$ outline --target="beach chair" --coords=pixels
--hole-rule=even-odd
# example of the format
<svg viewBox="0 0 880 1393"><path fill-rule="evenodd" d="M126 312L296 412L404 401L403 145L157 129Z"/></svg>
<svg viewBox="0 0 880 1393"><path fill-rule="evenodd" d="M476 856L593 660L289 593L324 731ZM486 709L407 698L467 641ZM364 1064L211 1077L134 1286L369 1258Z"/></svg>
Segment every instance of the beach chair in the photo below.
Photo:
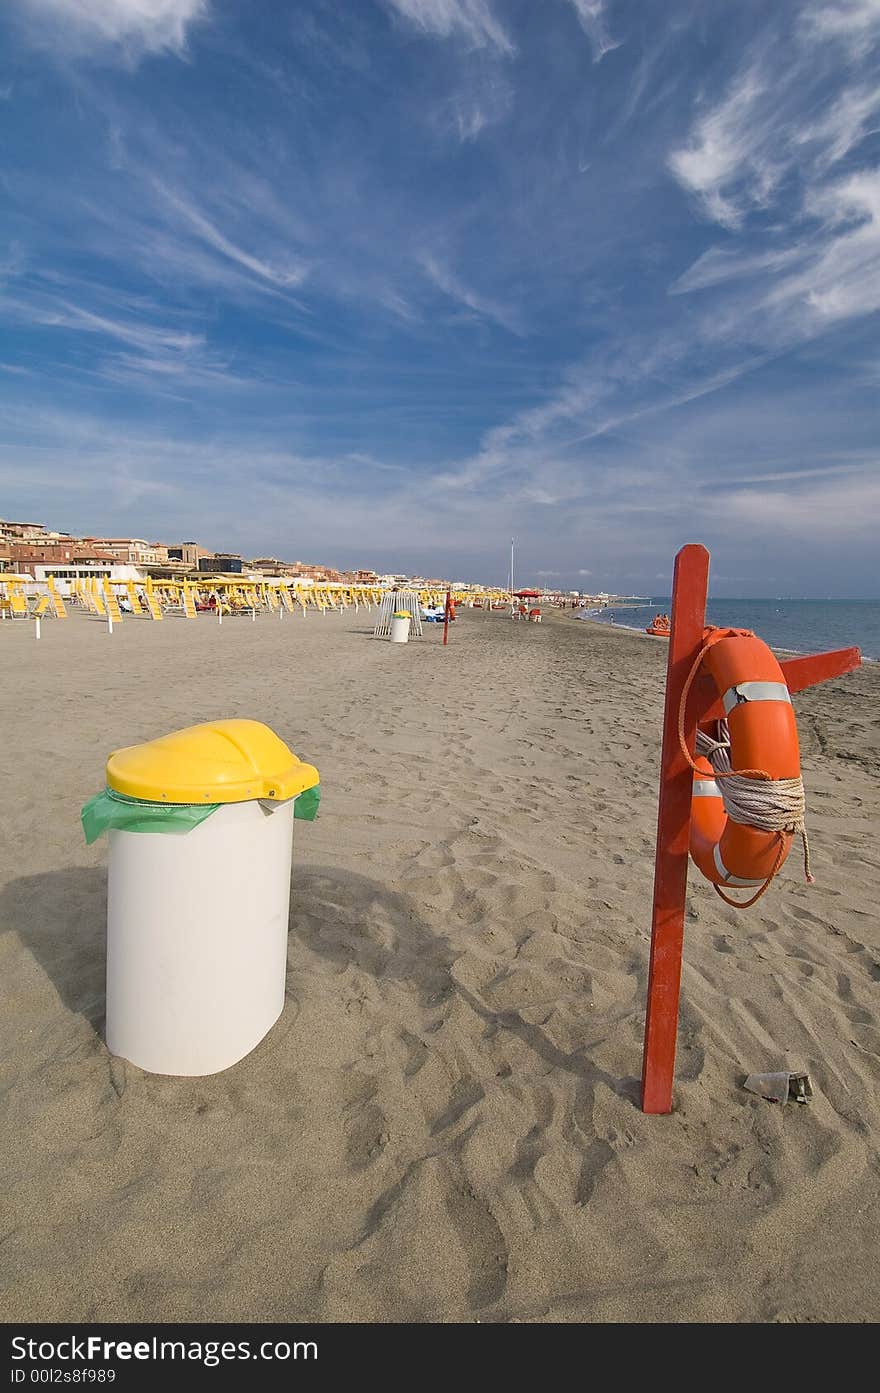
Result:
<svg viewBox="0 0 880 1393"><path fill-rule="evenodd" d="M126 586L129 602L131 606L131 612L135 615L143 615L144 611L137 589L133 581L129 581Z"/></svg>
<svg viewBox="0 0 880 1393"><path fill-rule="evenodd" d="M105 577L103 583L103 599L107 614L112 621L117 624L122 624L122 617L117 600L109 579Z"/></svg>
<svg viewBox="0 0 880 1393"><path fill-rule="evenodd" d="M53 615L57 619L63 620L67 618L67 611L63 600L57 589L54 578L51 574L47 580L47 584L49 595L49 601L51 605Z"/></svg>
<svg viewBox="0 0 880 1393"><path fill-rule="evenodd" d="M93 609L101 618L106 617L106 610L103 595L98 586L97 578L94 578L89 581L89 591Z"/></svg>
<svg viewBox="0 0 880 1393"><path fill-rule="evenodd" d="M9 609L12 620L30 618L30 613L26 597L24 593L16 587L12 587L9 599Z"/></svg>

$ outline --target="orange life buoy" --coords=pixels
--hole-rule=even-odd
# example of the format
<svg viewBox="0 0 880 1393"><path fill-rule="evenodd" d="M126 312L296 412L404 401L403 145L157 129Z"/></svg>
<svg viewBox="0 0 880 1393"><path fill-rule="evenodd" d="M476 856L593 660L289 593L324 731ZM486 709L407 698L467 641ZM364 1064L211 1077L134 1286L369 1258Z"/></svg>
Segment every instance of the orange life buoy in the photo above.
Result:
<svg viewBox="0 0 880 1393"><path fill-rule="evenodd" d="M708 634L701 665L709 674L725 709L729 732L731 772L762 779L792 779L800 777L799 748L796 723L788 688L778 661L764 642L748 631L717 630ZM690 854L703 876L718 887L760 887L775 875L787 857L794 833L790 831L769 831L731 820L724 809L719 783L724 776L716 774L708 760L700 757L695 762L690 839Z"/></svg>

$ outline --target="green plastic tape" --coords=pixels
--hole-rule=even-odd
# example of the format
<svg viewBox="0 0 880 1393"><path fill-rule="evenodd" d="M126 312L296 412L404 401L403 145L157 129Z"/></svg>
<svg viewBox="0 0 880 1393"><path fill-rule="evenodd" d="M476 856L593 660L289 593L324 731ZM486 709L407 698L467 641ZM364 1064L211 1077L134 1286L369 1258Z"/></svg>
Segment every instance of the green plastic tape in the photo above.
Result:
<svg viewBox="0 0 880 1393"><path fill-rule="evenodd" d="M316 785L304 791L296 797L294 805L294 817L305 820L313 821L317 814L321 796L320 785Z"/></svg>
<svg viewBox="0 0 880 1393"><path fill-rule="evenodd" d="M109 829L178 835L187 833L217 810L220 804L193 805L153 803L138 801L106 788L85 804L81 811L81 819L87 844L91 844Z"/></svg>

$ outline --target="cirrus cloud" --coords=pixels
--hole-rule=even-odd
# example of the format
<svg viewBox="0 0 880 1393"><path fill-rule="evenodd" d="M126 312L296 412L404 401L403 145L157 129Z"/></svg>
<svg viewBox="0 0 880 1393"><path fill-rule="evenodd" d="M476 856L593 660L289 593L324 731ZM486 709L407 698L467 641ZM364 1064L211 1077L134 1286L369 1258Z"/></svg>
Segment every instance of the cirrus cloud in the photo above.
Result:
<svg viewBox="0 0 880 1393"><path fill-rule="evenodd" d="M466 38L474 47L493 47L508 55L515 53L515 47L504 29L495 17L488 0L387 0L393 9L405 20L424 32L444 39L455 35Z"/></svg>
<svg viewBox="0 0 880 1393"><path fill-rule="evenodd" d="M12 0L22 19L28 38L38 47L54 50L65 56L78 56L101 50L115 50L129 57L168 50L179 54L184 50L189 27L208 16L210 0Z"/></svg>

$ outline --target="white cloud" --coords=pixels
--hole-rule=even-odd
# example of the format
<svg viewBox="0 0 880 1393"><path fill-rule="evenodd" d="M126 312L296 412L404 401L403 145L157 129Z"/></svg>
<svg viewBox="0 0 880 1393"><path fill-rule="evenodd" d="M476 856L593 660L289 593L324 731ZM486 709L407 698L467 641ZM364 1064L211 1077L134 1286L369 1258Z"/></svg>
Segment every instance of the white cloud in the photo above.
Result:
<svg viewBox="0 0 880 1393"><path fill-rule="evenodd" d="M514 334L521 335L523 331L514 312L497 302L470 289L445 265L432 256L426 255L421 258L421 264L427 276L442 293L462 304L479 316L493 321Z"/></svg>
<svg viewBox="0 0 880 1393"><path fill-rule="evenodd" d="M729 228L737 228L743 217L742 202L765 203L779 176L773 144L766 140L766 128L760 118L760 107L768 89L757 69L750 69L739 76L720 103L697 120L688 145L670 154L669 165L674 175L685 188L696 194L709 218ZM734 187L748 185L735 197Z"/></svg>
<svg viewBox="0 0 880 1393"><path fill-rule="evenodd" d="M750 58L719 102L696 119L688 143L671 154L668 165L681 185L696 196L705 215L739 237L703 253L671 287L673 295L738 282L735 291L720 304L716 296L702 330L707 341L759 341L772 352L808 341L838 322L870 313L880 307L880 174L870 168L835 179L843 160L853 164L866 137L880 129L880 89L862 48L851 50L847 64L828 49L832 36L854 33L866 42L875 31L880 38L880 1L812 8L793 46L788 64L776 74L770 70L766 35L760 59ZM776 222L745 225L746 215L757 207L767 211Z"/></svg>
<svg viewBox="0 0 880 1393"><path fill-rule="evenodd" d="M488 123L488 119L482 109L476 106L467 108L459 104L456 109L454 115L459 138L462 143L476 139L480 132Z"/></svg>
<svg viewBox="0 0 880 1393"><path fill-rule="evenodd" d="M732 231L739 229L750 210L769 208L786 181L793 178L808 187L823 177L880 126L880 86L872 73L860 81L857 66L831 65L837 87L827 91L822 64L828 37L809 27L803 31L784 68L775 71L767 54L772 42L765 39L760 56L749 58L718 102L698 114L686 142L671 152L667 164L678 182L697 198L705 216Z"/></svg>
<svg viewBox="0 0 880 1393"><path fill-rule="evenodd" d="M164 50L180 53L184 50L189 26L208 16L209 0L13 0L26 19L29 35L39 45L77 54L98 48L117 47L129 53L155 53Z"/></svg>
<svg viewBox="0 0 880 1393"><path fill-rule="evenodd" d="M620 42L611 39L606 29L605 14L605 0L570 0L578 16L582 27L592 42L595 52L596 61L600 61L604 55L620 46Z"/></svg>
<svg viewBox="0 0 880 1393"><path fill-rule="evenodd" d="M796 302L805 305L819 321L825 323L870 313L880 308L880 171L864 171L813 194L808 200L807 207L812 214L824 219L831 233L822 251L806 270L785 280L768 300L769 305Z"/></svg>
<svg viewBox="0 0 880 1393"><path fill-rule="evenodd" d="M398 14L424 32L445 39L457 34L464 37L475 47L492 47L507 55L515 53L515 47L504 29L494 16L489 0L387 0Z"/></svg>
<svg viewBox="0 0 880 1393"><path fill-rule="evenodd" d="M875 466L871 473L854 477L836 477L824 483L794 491L789 484L773 489L764 488L729 492L724 497L725 516L729 524L741 523L760 535L770 536L784 534L797 538L821 538L824 544L832 540L840 543L872 534L880 506L880 483Z"/></svg>
<svg viewBox="0 0 880 1393"><path fill-rule="evenodd" d="M89 354L87 367L74 360L65 370L88 381L96 379L136 387L146 387L154 397L157 392L174 397L195 388L221 390L259 389L266 384L253 375L245 377L230 371L227 361L210 348L204 334L176 326L158 324L143 317L149 306L134 303L122 306L128 317L90 309L63 297L48 276L41 282L19 285L13 293L0 295L0 309L12 320L32 326L74 334L85 334L98 341L98 350Z"/></svg>
<svg viewBox="0 0 880 1393"><path fill-rule="evenodd" d="M203 346L204 340L201 335L140 323L112 319L51 295L37 294L27 297L21 294L0 299L0 303L10 314L27 323L97 334L110 338L138 351L149 353L165 352L186 353Z"/></svg>
<svg viewBox="0 0 880 1393"><path fill-rule="evenodd" d="M838 323L868 315L880 309L880 171L865 170L808 191L803 198L802 222L811 224L810 230L788 247L762 253L738 253L715 247L702 255L671 288L673 295L703 289L736 280L753 284L738 284L724 302L714 298L701 325L706 342L763 341L771 355L816 338Z"/></svg>
<svg viewBox="0 0 880 1393"><path fill-rule="evenodd" d="M865 51L880 34L880 0L837 0L837 4L825 0L820 0L807 14L808 25L819 38L841 39L859 52Z"/></svg>
<svg viewBox="0 0 880 1393"><path fill-rule="evenodd" d="M238 264L263 279L280 288L291 288L300 284L308 274L307 266L294 258L288 258L285 264L272 264L243 250L229 239L188 201L156 179L154 183L158 193L196 232L201 240L230 260Z"/></svg>
<svg viewBox="0 0 880 1393"><path fill-rule="evenodd" d="M713 287L734 280L740 280L777 272L798 260L804 254L799 248L788 248L753 254L743 254L714 246L702 254L670 288L670 294L681 294Z"/></svg>
<svg viewBox="0 0 880 1393"><path fill-rule="evenodd" d="M845 156L869 134L876 133L878 126L873 119L880 110L880 85L876 82L868 86L844 89L823 118L811 123L806 121L792 132L792 145L814 146L816 171L821 174Z"/></svg>

